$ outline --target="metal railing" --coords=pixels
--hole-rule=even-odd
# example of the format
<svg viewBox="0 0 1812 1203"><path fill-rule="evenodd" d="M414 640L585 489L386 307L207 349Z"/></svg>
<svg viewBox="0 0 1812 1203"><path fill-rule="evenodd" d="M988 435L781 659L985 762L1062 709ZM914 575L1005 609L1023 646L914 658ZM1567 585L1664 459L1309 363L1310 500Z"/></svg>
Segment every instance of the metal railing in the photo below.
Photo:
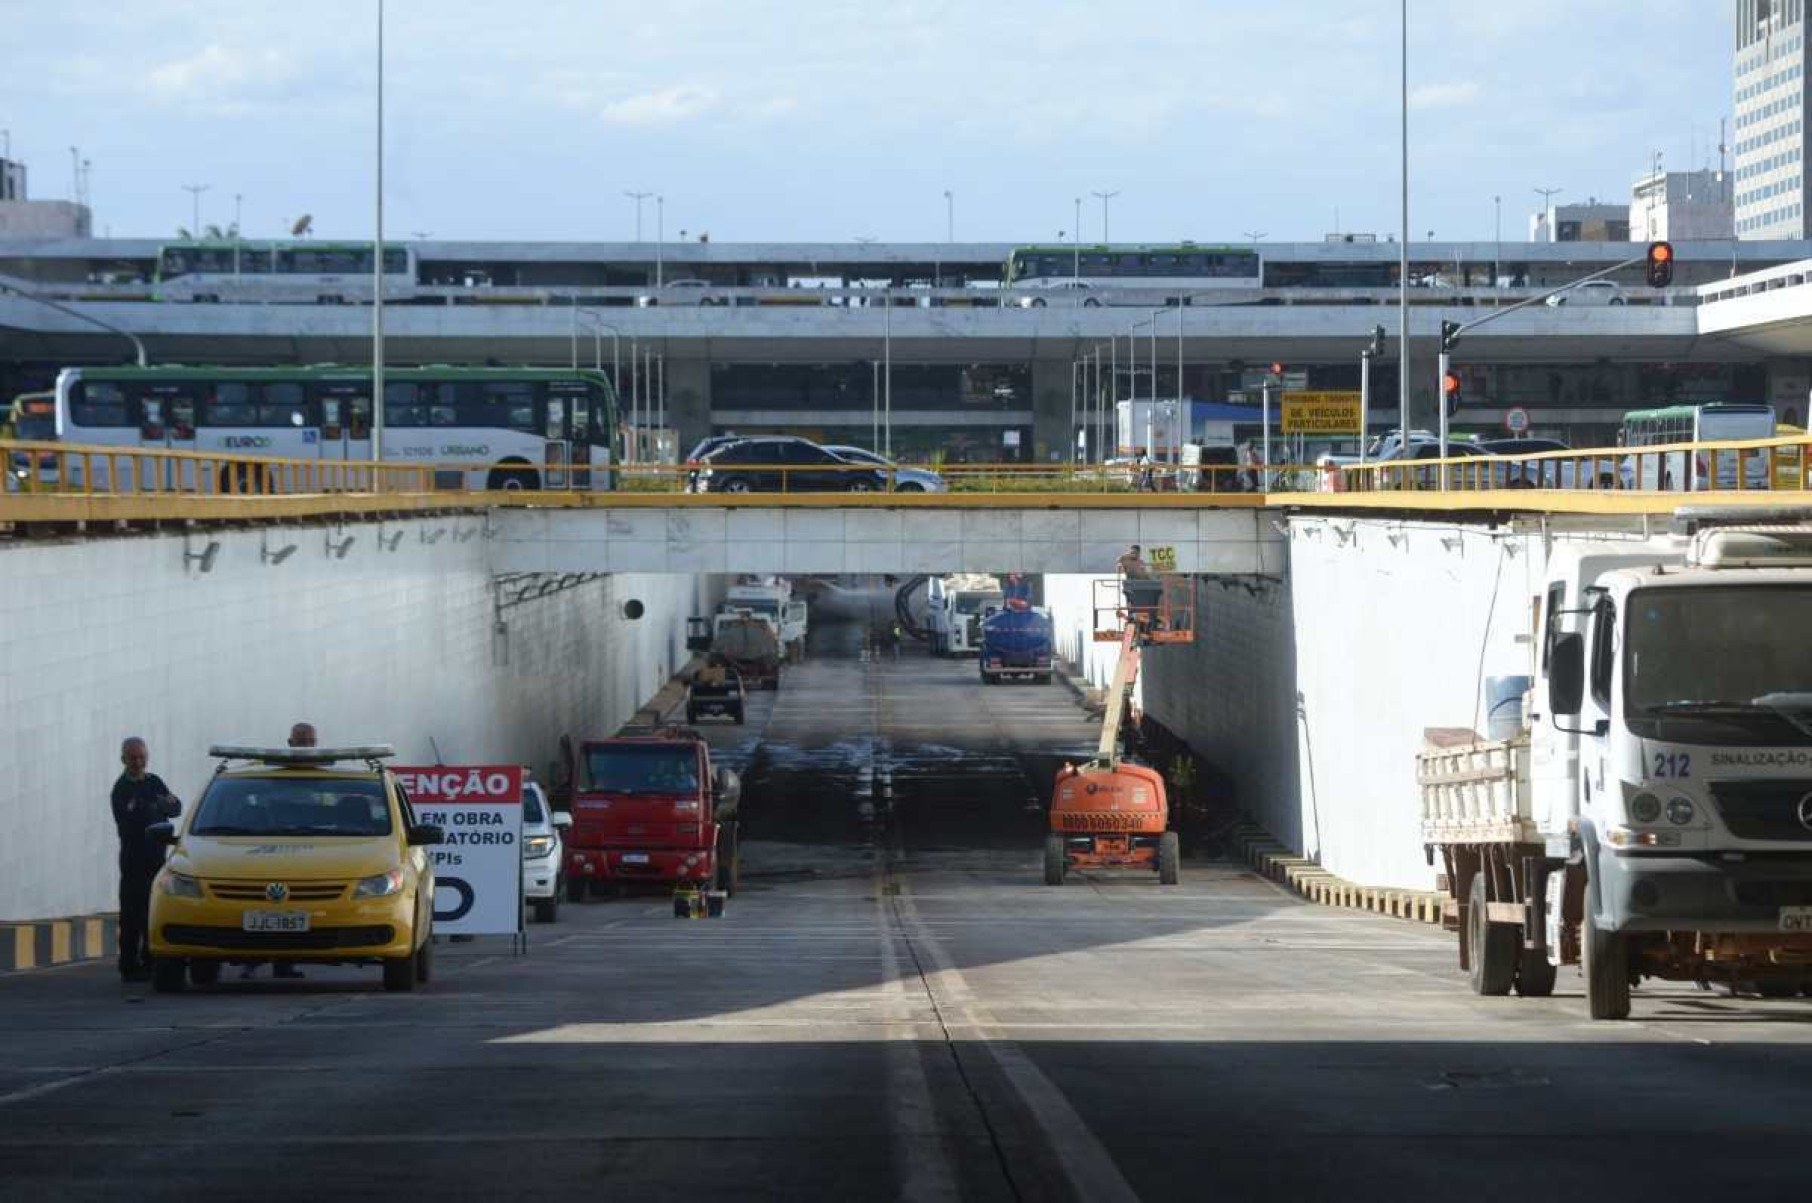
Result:
<svg viewBox="0 0 1812 1203"><path fill-rule="evenodd" d="M278 458L229 453L0 440L0 463L5 465L0 506L6 496L262 498L419 495L482 504L494 502L663 495L697 504L770 504L776 496L848 499L880 494L891 504L937 503L938 497L1119 495L1200 499L1200 504L1253 504L1304 493L1559 493L1619 491L1628 494L1672 494L1695 490L1727 493L1805 491L1812 462L1812 433L1765 439L1557 451L1518 456L1467 455L1353 464L1326 458L1315 464L936 464L947 492L921 492L901 472L927 470L918 464L900 468L770 464L714 468L712 477L701 477L699 464L511 465Z"/></svg>

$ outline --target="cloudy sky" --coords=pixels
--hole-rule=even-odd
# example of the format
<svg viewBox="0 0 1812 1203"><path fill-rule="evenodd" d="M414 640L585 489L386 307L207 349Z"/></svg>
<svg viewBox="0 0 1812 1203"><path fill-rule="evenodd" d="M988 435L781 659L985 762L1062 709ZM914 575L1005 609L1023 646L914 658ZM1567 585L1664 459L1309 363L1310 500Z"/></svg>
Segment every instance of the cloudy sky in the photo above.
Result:
<svg viewBox="0 0 1812 1203"><path fill-rule="evenodd" d="M1399 2L1391 0L387 0L385 76L387 227L394 237L629 240L635 236L635 190L662 193L667 238L708 232L713 240L943 240L951 191L958 240L1047 241L1075 226L1074 197L1084 198L1084 236L1101 238L1100 191L1118 190L1109 210L1113 240L1318 240L1333 229L1383 233L1398 228ZM0 80L0 121L38 199L71 195L71 146L88 160L97 232L164 237L191 220L190 184L205 184L203 222L230 222L238 193L248 236L277 236L307 212L319 237L371 236L377 0L0 0L7 68ZM1410 0L1411 229L1416 237L1491 239L1499 195L1505 237L1523 237L1537 187L1562 188L1559 201L1621 198L1659 150L1670 170L1715 163L1718 120L1731 112L1731 0ZM644 209L644 236L656 234L653 200Z"/></svg>

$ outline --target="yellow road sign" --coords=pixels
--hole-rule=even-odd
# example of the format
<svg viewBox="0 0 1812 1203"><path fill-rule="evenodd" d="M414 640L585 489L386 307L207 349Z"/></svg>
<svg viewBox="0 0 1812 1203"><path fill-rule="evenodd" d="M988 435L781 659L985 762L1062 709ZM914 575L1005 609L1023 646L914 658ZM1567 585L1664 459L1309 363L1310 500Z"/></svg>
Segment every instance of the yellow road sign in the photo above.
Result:
<svg viewBox="0 0 1812 1203"><path fill-rule="evenodd" d="M1360 393L1353 391L1304 391L1283 393L1281 400L1281 431L1286 434L1362 434Z"/></svg>

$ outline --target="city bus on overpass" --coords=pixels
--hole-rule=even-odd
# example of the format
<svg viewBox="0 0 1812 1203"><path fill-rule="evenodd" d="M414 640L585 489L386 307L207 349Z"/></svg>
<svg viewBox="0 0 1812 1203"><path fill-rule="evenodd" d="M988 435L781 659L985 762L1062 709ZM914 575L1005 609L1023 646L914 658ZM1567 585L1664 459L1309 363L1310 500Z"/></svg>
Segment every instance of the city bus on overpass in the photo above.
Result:
<svg viewBox="0 0 1812 1203"><path fill-rule="evenodd" d="M1776 415L1771 405L1756 403L1711 403L1629 411L1623 421L1621 442L1634 453L1646 448L1674 444L1773 438L1777 433ZM1684 451L1630 455L1620 469L1624 488L1704 490L1738 488L1738 459L1744 463L1743 489L1769 489L1772 474L1768 455L1752 453L1742 457L1735 449L1688 454Z"/></svg>
<svg viewBox="0 0 1812 1203"><path fill-rule="evenodd" d="M1007 288L1028 290L1019 303L1030 308L1060 302L1039 296L1039 290L1049 290L1065 304L1103 303L1121 305L1188 304L1193 296L1237 289L1257 290L1262 284L1262 258L1256 249L1183 243L1157 246L1026 246L1011 251L1005 267L1004 283ZM1091 291L1111 288L1107 294Z"/></svg>
<svg viewBox="0 0 1812 1203"><path fill-rule="evenodd" d="M62 370L55 391L55 437L65 444L350 463L373 460L372 374L369 369L322 365L262 368L212 367L87 367ZM621 437L615 392L608 374L588 370L431 366L385 370L382 462L431 466L436 486L493 489L609 489ZM285 473L240 466L220 469L217 482L183 481L181 487L228 492L260 492L284 489ZM104 485L107 460L94 460L95 485ZM121 482L125 487L172 487L174 482ZM71 460L72 484L81 468Z"/></svg>
<svg viewBox="0 0 1812 1203"><path fill-rule="evenodd" d="M214 302L371 303L375 252L373 243L332 243L305 241L288 243L212 240L167 244L159 248L154 281L156 298L167 301ZM413 295L417 279L416 253L412 247L389 244L383 250L384 299L404 300Z"/></svg>

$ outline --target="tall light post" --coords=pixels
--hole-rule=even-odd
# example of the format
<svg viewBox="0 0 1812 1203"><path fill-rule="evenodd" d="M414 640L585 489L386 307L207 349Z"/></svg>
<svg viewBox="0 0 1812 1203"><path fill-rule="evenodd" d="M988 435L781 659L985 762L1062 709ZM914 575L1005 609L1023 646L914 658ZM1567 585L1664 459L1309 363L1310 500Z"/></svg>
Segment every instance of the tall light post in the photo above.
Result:
<svg viewBox="0 0 1812 1203"><path fill-rule="evenodd" d="M234 193L234 220L231 230L234 246L234 275L236 282L241 275L241 237L242 207L243 195L239 193Z"/></svg>
<svg viewBox="0 0 1812 1203"><path fill-rule="evenodd" d="M638 244L643 241L642 210L642 202L654 193L643 191L626 191L622 195L635 201L636 226L635 224L636 235L635 239Z"/></svg>
<svg viewBox="0 0 1812 1203"><path fill-rule="evenodd" d="M1078 232L1073 250L1073 280L1079 281L1080 271L1080 253L1082 210L1082 197L1074 198L1075 215L1074 228Z"/></svg>
<svg viewBox="0 0 1812 1203"><path fill-rule="evenodd" d="M1501 269L1501 195L1494 195L1494 253L1492 286L1494 293L1499 287L1502 276Z"/></svg>
<svg viewBox="0 0 1812 1203"><path fill-rule="evenodd" d="M201 239L200 214L200 196L211 188L210 184L182 184L183 190L188 191L192 198L192 221L190 229L191 237L197 240Z"/></svg>
<svg viewBox="0 0 1812 1203"><path fill-rule="evenodd" d="M1250 242L1255 253L1256 252L1259 241L1267 236L1267 232L1259 231L1243 231L1242 235L1247 238Z"/></svg>
<svg viewBox="0 0 1812 1203"><path fill-rule="evenodd" d="M946 201L947 217L947 225L946 242L954 243L954 205L953 190L945 189L943 195Z"/></svg>
<svg viewBox="0 0 1812 1203"><path fill-rule="evenodd" d="M658 290L664 283L664 196L657 194L655 198L657 205L657 273L656 286Z"/></svg>
<svg viewBox="0 0 1812 1203"><path fill-rule="evenodd" d="M385 430L384 327L383 321L384 197L383 169L384 163L384 102L383 89L384 59L384 0L377 0L375 116L374 229L372 336L372 369L373 373L371 459L379 463L383 457L382 447Z"/></svg>
<svg viewBox="0 0 1812 1203"><path fill-rule="evenodd" d="M1542 188L1538 187L1531 190L1543 197L1543 218L1546 231L1546 241L1551 242L1557 241L1557 233L1555 229L1555 221L1554 208L1551 197L1565 190L1561 188Z"/></svg>
<svg viewBox="0 0 1812 1203"><path fill-rule="evenodd" d="M883 434L884 448L882 453L887 459L892 459L891 438L891 312L892 308L891 295L891 279L883 290L884 320L883 391Z"/></svg>
<svg viewBox="0 0 1812 1203"><path fill-rule="evenodd" d="M1408 339L1409 209L1407 6L1409 0L1402 0L1400 11L1400 224L1399 239L1399 336L1398 345L1399 383L1399 418L1400 424L1399 453L1406 451L1411 425L1411 400Z"/></svg>
<svg viewBox="0 0 1812 1203"><path fill-rule="evenodd" d="M1109 230L1109 201L1120 194L1120 190L1111 190L1109 191L1094 191L1090 194L1101 200L1102 206L1103 236L1103 245L1107 245L1111 242Z"/></svg>

